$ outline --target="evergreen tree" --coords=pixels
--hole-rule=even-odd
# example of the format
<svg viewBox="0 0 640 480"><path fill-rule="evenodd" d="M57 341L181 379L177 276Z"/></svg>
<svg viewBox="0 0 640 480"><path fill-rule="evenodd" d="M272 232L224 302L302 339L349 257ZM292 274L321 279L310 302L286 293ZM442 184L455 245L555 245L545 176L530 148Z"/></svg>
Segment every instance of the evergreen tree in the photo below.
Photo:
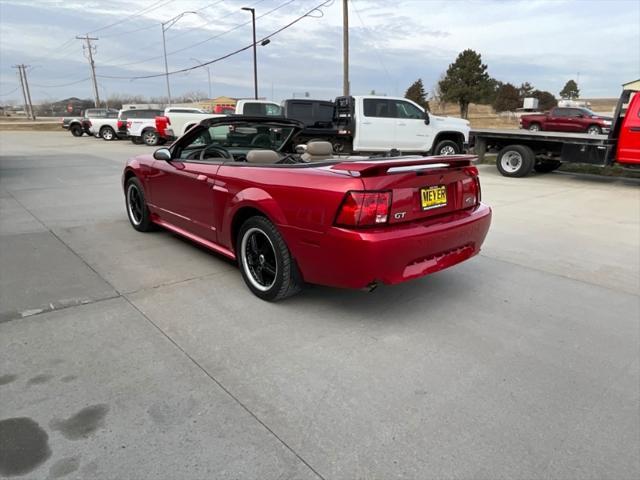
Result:
<svg viewBox="0 0 640 480"><path fill-rule="evenodd" d="M480 54L470 49L467 49L459 54L454 63L450 64L443 79L439 83L439 89L445 101L458 102L460 109L460 114L462 118L468 118L468 107L471 102L477 102L483 98L491 87L491 83L490 78L487 72L487 66L483 64Z"/></svg>
<svg viewBox="0 0 640 480"><path fill-rule="evenodd" d="M427 92L425 91L422 79L418 78L407 90L404 97L411 100L416 103L422 107L427 111L429 111L429 104L427 100Z"/></svg>
<svg viewBox="0 0 640 480"><path fill-rule="evenodd" d="M580 94L578 86L575 81L571 79L567 82L563 88L559 93L562 99L569 99L573 100L578 99Z"/></svg>

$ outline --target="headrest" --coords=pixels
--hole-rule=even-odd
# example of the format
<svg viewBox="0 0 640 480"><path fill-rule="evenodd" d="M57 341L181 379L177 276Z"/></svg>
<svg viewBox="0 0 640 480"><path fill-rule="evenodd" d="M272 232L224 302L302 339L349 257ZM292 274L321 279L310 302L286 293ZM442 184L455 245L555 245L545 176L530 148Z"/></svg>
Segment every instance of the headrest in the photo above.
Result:
<svg viewBox="0 0 640 480"><path fill-rule="evenodd" d="M278 153L272 150L251 150L247 153L246 158L248 163L263 164L274 164L280 160Z"/></svg>
<svg viewBox="0 0 640 480"><path fill-rule="evenodd" d="M315 141L307 143L307 148L305 152L312 156L330 156L333 152L333 148L331 143L326 141Z"/></svg>

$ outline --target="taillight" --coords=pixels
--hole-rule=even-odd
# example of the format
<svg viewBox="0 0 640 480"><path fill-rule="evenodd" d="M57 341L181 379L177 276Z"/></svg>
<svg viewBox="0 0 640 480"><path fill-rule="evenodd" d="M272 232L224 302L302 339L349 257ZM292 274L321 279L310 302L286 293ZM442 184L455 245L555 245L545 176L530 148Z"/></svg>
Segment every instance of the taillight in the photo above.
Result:
<svg viewBox="0 0 640 480"><path fill-rule="evenodd" d="M132 121L127 121L126 125L128 130L129 129L130 129L132 125Z"/></svg>
<svg viewBox="0 0 640 480"><path fill-rule="evenodd" d="M481 200L481 193L477 167L473 166L464 167L464 171L468 178L464 178L461 182L462 188L462 208L468 208L477 205Z"/></svg>
<svg viewBox="0 0 640 480"><path fill-rule="evenodd" d="M391 192L367 192L351 191L346 194L337 214L335 224L341 226L371 226L388 223L391 201Z"/></svg>
<svg viewBox="0 0 640 480"><path fill-rule="evenodd" d="M117 123L117 128L118 130L122 129L123 125L123 121L122 120L118 120Z"/></svg>

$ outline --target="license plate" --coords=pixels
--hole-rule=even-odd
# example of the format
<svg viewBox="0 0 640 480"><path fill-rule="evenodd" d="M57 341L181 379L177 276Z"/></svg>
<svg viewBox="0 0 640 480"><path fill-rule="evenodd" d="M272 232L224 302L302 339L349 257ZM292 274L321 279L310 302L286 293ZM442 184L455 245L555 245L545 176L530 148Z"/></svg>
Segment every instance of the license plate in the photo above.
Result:
<svg viewBox="0 0 640 480"><path fill-rule="evenodd" d="M443 207L447 205L447 195L446 186L436 186L432 187L421 188L421 204L422 210L426 210Z"/></svg>

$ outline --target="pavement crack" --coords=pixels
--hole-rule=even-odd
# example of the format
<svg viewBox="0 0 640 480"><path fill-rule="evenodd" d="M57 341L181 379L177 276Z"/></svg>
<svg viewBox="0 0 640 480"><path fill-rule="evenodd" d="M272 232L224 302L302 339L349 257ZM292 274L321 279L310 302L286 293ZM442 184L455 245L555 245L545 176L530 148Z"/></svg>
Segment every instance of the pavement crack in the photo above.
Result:
<svg viewBox="0 0 640 480"><path fill-rule="evenodd" d="M125 295L121 297L126 300L129 304L134 309L165 337L172 344L213 382L220 388L235 402L266 430L312 472L321 480L327 480L313 467L281 437L261 419L246 405L205 368L192 356L184 349L136 305Z"/></svg>

